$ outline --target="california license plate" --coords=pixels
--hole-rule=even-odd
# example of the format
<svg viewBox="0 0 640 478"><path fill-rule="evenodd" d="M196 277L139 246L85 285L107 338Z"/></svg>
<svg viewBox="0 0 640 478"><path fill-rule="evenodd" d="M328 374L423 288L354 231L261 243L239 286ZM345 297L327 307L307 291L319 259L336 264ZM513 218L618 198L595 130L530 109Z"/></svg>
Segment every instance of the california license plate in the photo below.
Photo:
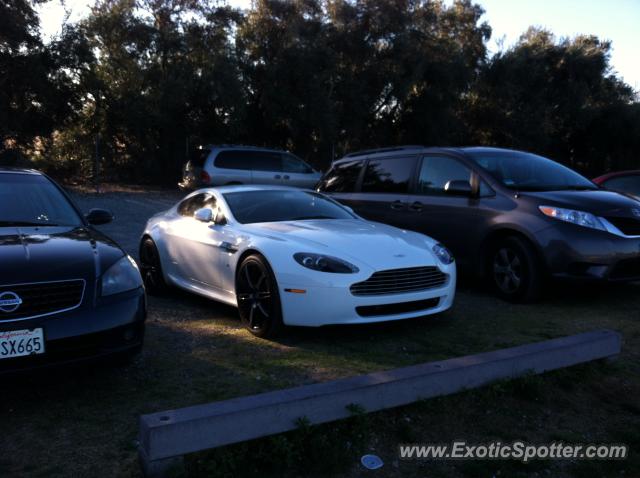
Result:
<svg viewBox="0 0 640 478"><path fill-rule="evenodd" d="M41 354L45 353L45 348L42 328L36 328L31 330L22 330L0 331L0 360L30 355Z"/></svg>

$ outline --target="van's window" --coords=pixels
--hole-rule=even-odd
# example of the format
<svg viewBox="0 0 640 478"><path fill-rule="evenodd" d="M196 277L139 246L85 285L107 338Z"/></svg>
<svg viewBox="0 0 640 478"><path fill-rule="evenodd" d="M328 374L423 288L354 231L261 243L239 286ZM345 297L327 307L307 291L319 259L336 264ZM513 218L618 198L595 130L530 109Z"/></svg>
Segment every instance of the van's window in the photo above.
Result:
<svg viewBox="0 0 640 478"><path fill-rule="evenodd" d="M281 153L273 152L251 152L252 162L252 169L256 171L267 171L278 172L282 171Z"/></svg>
<svg viewBox="0 0 640 478"><path fill-rule="evenodd" d="M180 215L188 217L192 217L198 209L205 207L213 207L208 204L213 200L213 204L215 207L215 198L211 194L205 193L201 193L186 199L180 203L177 210Z"/></svg>
<svg viewBox="0 0 640 478"><path fill-rule="evenodd" d="M312 168L300 159L293 155L285 152L282 156L282 171L286 173L296 173L307 174L312 173Z"/></svg>
<svg viewBox="0 0 640 478"><path fill-rule="evenodd" d="M636 195L640 195L640 175L633 175L629 176L614 177L605 182L603 186L608 189L630 193Z"/></svg>
<svg viewBox="0 0 640 478"><path fill-rule="evenodd" d="M598 187L587 179L570 169L558 163L546 158L529 153L513 151L491 151L487 152L467 152L468 156L507 188L522 191L586 190L594 190Z"/></svg>
<svg viewBox="0 0 640 478"><path fill-rule="evenodd" d="M415 169L415 157L395 157L392 158L369 160L364 176L361 191L366 192L393 193L407 193L410 180L414 173Z"/></svg>
<svg viewBox="0 0 640 478"><path fill-rule="evenodd" d="M201 148L199 149L195 149L190 152L189 161L192 167L200 168L204 168L205 161L209 155L211 150L207 148Z"/></svg>
<svg viewBox="0 0 640 478"><path fill-rule="evenodd" d="M333 167L326 175L323 179L318 190L329 192L354 192L362 168L363 162L362 160L356 160L339 164Z"/></svg>
<svg viewBox="0 0 640 478"><path fill-rule="evenodd" d="M471 178L471 170L455 159L444 156L426 156L423 158L418 181L417 190L418 194L426 194L431 195L446 194L445 189L446 184L450 181L459 180L470 182Z"/></svg>
<svg viewBox="0 0 640 478"><path fill-rule="evenodd" d="M229 150L218 153L215 160L215 166L218 168L227 169L250 170L252 169L253 156L253 152L240 150Z"/></svg>

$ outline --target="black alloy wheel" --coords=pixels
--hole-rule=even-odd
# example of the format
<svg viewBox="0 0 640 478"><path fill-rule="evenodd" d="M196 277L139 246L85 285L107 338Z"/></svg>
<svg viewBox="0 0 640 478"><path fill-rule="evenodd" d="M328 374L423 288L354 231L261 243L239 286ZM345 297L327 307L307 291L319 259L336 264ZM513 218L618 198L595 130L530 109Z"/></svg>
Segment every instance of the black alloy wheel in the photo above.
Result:
<svg viewBox="0 0 640 478"><path fill-rule="evenodd" d="M266 338L275 336L282 327L281 307L277 285L274 274L266 261L261 255L254 254L245 258L238 268L236 280L236 293L239 312L242 322L249 331L256 336Z"/></svg>
<svg viewBox="0 0 640 478"><path fill-rule="evenodd" d="M153 295L158 295L163 292L168 288L163 276L160 258L157 248L154 242L151 238L147 237L141 242L139 253L141 266L140 270L147 292Z"/></svg>

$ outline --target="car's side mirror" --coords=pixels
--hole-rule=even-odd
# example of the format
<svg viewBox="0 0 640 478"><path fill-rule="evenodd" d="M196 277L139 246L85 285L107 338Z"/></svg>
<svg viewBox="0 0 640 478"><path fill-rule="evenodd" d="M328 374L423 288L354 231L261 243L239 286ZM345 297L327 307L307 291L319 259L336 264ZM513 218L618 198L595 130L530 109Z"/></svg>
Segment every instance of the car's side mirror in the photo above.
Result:
<svg viewBox="0 0 640 478"><path fill-rule="evenodd" d="M451 180L446 183L444 188L445 192L450 195L471 196L472 194L472 189L471 185L469 181L461 180Z"/></svg>
<svg viewBox="0 0 640 478"><path fill-rule="evenodd" d="M114 217L112 213L106 209L102 209L94 208L89 211L85 216L88 223L92 225L101 225L109 223L113 221Z"/></svg>
<svg viewBox="0 0 640 478"><path fill-rule="evenodd" d="M201 222L208 223L212 221L213 219L213 210L210 208L202 208L195 211L194 218L197 220Z"/></svg>

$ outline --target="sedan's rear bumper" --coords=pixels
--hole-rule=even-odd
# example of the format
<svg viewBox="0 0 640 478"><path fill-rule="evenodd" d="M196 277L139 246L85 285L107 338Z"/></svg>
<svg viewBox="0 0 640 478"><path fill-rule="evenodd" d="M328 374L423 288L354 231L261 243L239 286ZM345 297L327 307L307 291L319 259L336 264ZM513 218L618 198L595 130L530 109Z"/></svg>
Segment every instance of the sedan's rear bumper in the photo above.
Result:
<svg viewBox="0 0 640 478"><path fill-rule="evenodd" d="M66 366L83 362L103 361L139 351L143 345L146 314L146 301L143 289L140 289L115 296L99 302L95 307L85 306L67 313L32 320L11 322L0 322L0 331L42 328L44 332L45 344L45 354L35 355L0 360L0 374L15 373L45 368Z"/></svg>

